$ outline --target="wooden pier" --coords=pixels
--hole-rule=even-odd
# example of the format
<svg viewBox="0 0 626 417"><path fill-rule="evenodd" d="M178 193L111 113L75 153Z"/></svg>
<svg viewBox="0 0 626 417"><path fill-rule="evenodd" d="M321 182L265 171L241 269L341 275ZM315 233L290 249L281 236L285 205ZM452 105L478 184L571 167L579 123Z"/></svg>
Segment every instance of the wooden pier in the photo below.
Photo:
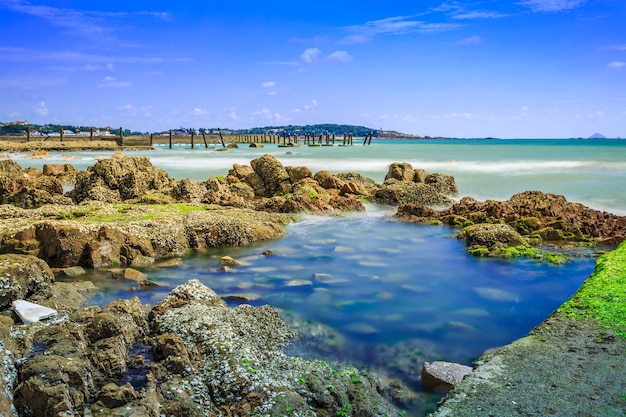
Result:
<svg viewBox="0 0 626 417"><path fill-rule="evenodd" d="M342 139L338 139L327 131L323 133L316 134L313 130L312 134L299 135L290 135L285 132L280 135L275 133L269 134L233 134L223 135L221 131L216 134L197 133L181 134L176 131L170 131L165 134L158 134L124 136L121 126L115 135L109 133L105 135L99 134L92 128L90 132L70 133L62 130L57 133L52 133L45 136L33 136L28 128L25 136L18 136L0 137L1 141L22 142L87 142L104 141L115 142L119 146L125 148L148 148L157 145L166 145L170 148L188 145L191 149L200 148L206 149L219 147L223 148L236 147L242 144L247 144L251 147L261 147L265 144L275 144L281 147L297 147L303 145L314 147L354 146L354 139L352 133L344 133ZM372 132L363 139L363 145L370 145L373 136Z"/></svg>

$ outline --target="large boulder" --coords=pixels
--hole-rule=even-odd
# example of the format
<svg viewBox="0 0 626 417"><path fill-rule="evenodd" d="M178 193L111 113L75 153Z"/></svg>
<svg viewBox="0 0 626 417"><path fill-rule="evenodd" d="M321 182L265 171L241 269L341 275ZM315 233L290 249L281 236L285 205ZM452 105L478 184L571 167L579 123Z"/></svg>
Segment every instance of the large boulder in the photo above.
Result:
<svg viewBox="0 0 626 417"><path fill-rule="evenodd" d="M167 189L172 181L164 170L153 166L148 157L132 157L115 154L113 157L101 160L86 170L77 173L75 188L70 194L75 202L81 202L85 200L104 198L109 202L124 201L138 198L149 192Z"/></svg>
<svg viewBox="0 0 626 417"><path fill-rule="evenodd" d="M438 191L433 187L427 184L408 181L399 181L395 179L388 179L375 194L376 201L386 204L409 204L407 203L429 206L437 206L448 205L452 203L451 199Z"/></svg>
<svg viewBox="0 0 626 417"><path fill-rule="evenodd" d="M385 177L385 181L389 179L394 179L400 181L409 181L413 182L415 177L415 173L413 168L410 163L405 163L395 162L389 165L388 171Z"/></svg>
<svg viewBox="0 0 626 417"><path fill-rule="evenodd" d="M474 254L481 255L498 256L500 252L508 248L528 245L524 239L517 231L507 224L480 224L472 225L464 228L458 237L465 240L468 251Z"/></svg>
<svg viewBox="0 0 626 417"><path fill-rule="evenodd" d="M282 195L290 192L291 186L290 176L284 166L272 155L267 154L251 161L252 168L257 175L261 182L263 187L263 192L262 196L266 197L270 197L278 195ZM253 188L258 189L252 184L251 184Z"/></svg>

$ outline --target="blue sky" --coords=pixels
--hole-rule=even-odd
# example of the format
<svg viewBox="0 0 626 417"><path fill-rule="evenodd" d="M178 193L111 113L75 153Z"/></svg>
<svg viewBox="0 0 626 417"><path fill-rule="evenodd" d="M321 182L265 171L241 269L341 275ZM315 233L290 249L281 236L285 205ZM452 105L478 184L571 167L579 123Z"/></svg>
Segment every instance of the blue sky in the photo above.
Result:
<svg viewBox="0 0 626 417"><path fill-rule="evenodd" d="M597 132L613 137L626 137L626 4L625 0L401 1L330 1L300 2L272 1L80 1L0 0L0 121L26 120L39 124L49 122L90 126L121 126L132 130L155 131L180 127L242 128L289 124L342 123L423 135L463 137L585 137Z"/></svg>

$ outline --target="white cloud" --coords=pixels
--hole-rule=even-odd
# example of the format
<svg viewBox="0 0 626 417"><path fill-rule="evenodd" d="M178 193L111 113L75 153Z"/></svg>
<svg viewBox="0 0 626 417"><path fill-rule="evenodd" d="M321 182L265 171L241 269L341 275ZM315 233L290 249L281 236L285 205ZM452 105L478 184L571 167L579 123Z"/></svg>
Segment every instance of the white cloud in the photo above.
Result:
<svg viewBox="0 0 626 417"><path fill-rule="evenodd" d="M123 88L130 87L131 83L127 81L117 81L115 77L111 76L107 76L96 86L99 88Z"/></svg>
<svg viewBox="0 0 626 417"><path fill-rule="evenodd" d="M125 104L127 105L121 106L118 109L122 110L128 113L129 115L134 116L136 115L136 107L130 104Z"/></svg>
<svg viewBox="0 0 626 417"><path fill-rule="evenodd" d="M616 61L614 62L612 62L607 65L609 68L613 68L618 69L623 67L626 66L626 62Z"/></svg>
<svg viewBox="0 0 626 417"><path fill-rule="evenodd" d="M568 10L576 8L581 6L585 4L587 0L524 0L517 3L523 6L530 8L533 12L556 12Z"/></svg>
<svg viewBox="0 0 626 417"><path fill-rule="evenodd" d="M317 59L321 54L322 56L322 51L318 48L308 48L301 54L300 59L301 61L305 63L310 64L317 60Z"/></svg>
<svg viewBox="0 0 626 417"><path fill-rule="evenodd" d="M203 116L208 114L208 112L206 109L198 108L197 107L193 109L192 115L195 116Z"/></svg>
<svg viewBox="0 0 626 417"><path fill-rule="evenodd" d="M268 108L263 108L259 111L254 112L253 111L252 116L260 116L264 119L273 122L282 122L287 121L290 119L284 117L278 113L272 113L270 109Z"/></svg>
<svg viewBox="0 0 626 417"><path fill-rule="evenodd" d="M326 57L327 60L333 62L343 63L347 63L353 61L354 58L346 51L335 51Z"/></svg>
<svg viewBox="0 0 626 417"><path fill-rule="evenodd" d="M606 49L622 50L626 50L626 44L622 44L620 45L612 45L605 48Z"/></svg>
<svg viewBox="0 0 626 417"><path fill-rule="evenodd" d="M269 81L261 84L262 87L265 88L270 88L275 87L277 83L274 81Z"/></svg>
<svg viewBox="0 0 626 417"><path fill-rule="evenodd" d="M477 45L483 43L484 39L482 37L478 36L473 36L457 41L456 44L459 45Z"/></svg>
<svg viewBox="0 0 626 417"><path fill-rule="evenodd" d="M269 96L274 96L278 94L276 91L271 91L266 94Z"/></svg>
<svg viewBox="0 0 626 417"><path fill-rule="evenodd" d="M317 100L312 100L309 104L305 104L303 107L304 109L308 110L318 106L318 104Z"/></svg>
<svg viewBox="0 0 626 417"><path fill-rule="evenodd" d="M37 104L33 109L35 112L41 116L47 116L49 112L45 102L46 101L42 101L38 103Z"/></svg>

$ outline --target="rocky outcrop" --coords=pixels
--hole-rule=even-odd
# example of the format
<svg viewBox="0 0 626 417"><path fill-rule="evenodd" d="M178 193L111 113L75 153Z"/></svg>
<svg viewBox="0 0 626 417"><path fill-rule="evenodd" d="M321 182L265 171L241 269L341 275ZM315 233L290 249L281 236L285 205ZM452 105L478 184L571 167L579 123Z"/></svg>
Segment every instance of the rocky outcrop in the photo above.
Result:
<svg viewBox="0 0 626 417"><path fill-rule="evenodd" d="M405 220L430 223L436 220L449 225L463 227L481 223L494 224L507 224L524 237L538 242L557 243L593 242L610 247L615 247L626 238L626 217L595 210L578 203L568 202L564 196L534 191L528 191L516 194L506 201L489 200L480 202L470 197L465 197L449 208L438 211L425 208L417 204L408 204L398 207L398 217Z"/></svg>
<svg viewBox="0 0 626 417"><path fill-rule="evenodd" d="M374 377L353 368L336 368L322 362L287 356L282 350L299 337L284 324L272 306L228 308L218 295L197 281L190 281L176 289L147 313L138 298L116 301L104 307L89 307L76 310L61 320L27 326L0 321L0 347L21 345L25 347L11 356L5 355L2 363L15 370L1 378L0 411L10 414L11 407L20 416L59 415L87 415L100 416L123 415L153 416L166 415L189 416L232 415L244 416L281 415L326 415L397 416L398 412L380 395L381 385ZM8 327L14 327L12 332L2 330Z"/></svg>
<svg viewBox="0 0 626 417"><path fill-rule="evenodd" d="M79 172L76 177L76 184L70 195L73 200L78 203L88 200L93 200L113 203L140 198L150 192L168 189L172 181L165 171L152 165L148 157L130 157L117 153L110 158L102 159L85 171Z"/></svg>
<svg viewBox="0 0 626 417"><path fill-rule="evenodd" d="M422 206L443 206L453 204L450 196L454 196L458 194L458 190L454 178L449 175L434 173L428 173L423 170L416 170L408 163L396 163L390 165L383 184L374 194L375 200L381 203L388 204L410 204Z"/></svg>
<svg viewBox="0 0 626 417"><path fill-rule="evenodd" d="M63 197L63 190L62 181L55 175L34 168L24 169L18 164L11 160L0 161L0 204L10 204L24 208L37 208L47 204L70 204L71 200Z"/></svg>
<svg viewBox="0 0 626 417"><path fill-rule="evenodd" d="M506 224L481 224L483 223L465 227L457 237L466 241L467 250L471 253L484 256L501 256L501 252L506 250L506 248L514 248L528 245L527 241L514 229L510 226Z"/></svg>
<svg viewBox="0 0 626 417"><path fill-rule="evenodd" d="M35 294L49 294L51 289L51 285L54 281L54 276L50 268L44 261L33 256L24 256L18 255L6 254L0 256L0 311L10 307L12 302L18 299L25 299Z"/></svg>
<svg viewBox="0 0 626 417"><path fill-rule="evenodd" d="M139 204L119 209L111 204L82 205L74 211L49 207L42 211L21 210L11 206L0 206L0 217L14 220L10 222L4 222L0 228L0 252L26 254L39 257L53 267L67 267L77 265L100 267L116 265L131 265L136 259L156 259L182 256L191 250L222 246L239 246L258 241L278 238L284 233L283 225L290 220L282 215L255 212L250 210L221 208L214 206L144 205Z"/></svg>

